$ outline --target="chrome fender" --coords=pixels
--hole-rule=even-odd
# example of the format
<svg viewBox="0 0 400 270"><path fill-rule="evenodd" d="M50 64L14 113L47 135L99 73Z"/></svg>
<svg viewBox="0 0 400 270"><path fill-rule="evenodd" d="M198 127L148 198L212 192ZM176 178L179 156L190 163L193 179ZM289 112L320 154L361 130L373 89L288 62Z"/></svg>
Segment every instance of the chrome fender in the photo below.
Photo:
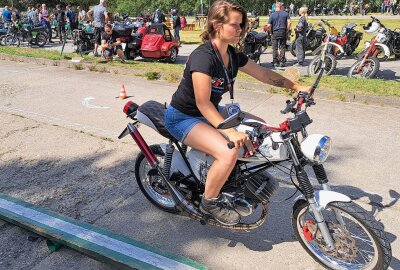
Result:
<svg viewBox="0 0 400 270"><path fill-rule="evenodd" d="M385 54L385 56L390 57L390 50L387 45L386 45L382 43L376 43L375 46L381 47L383 50ZM368 49L371 45L371 43L369 42L365 42L365 49Z"/></svg>
<svg viewBox="0 0 400 270"><path fill-rule="evenodd" d="M320 209L325 209L328 204L332 202L350 202L351 200L349 197L343 194L334 191L322 190L315 190L314 193L315 199L318 205L319 210ZM299 200L305 200L304 196L300 194L295 200L296 203Z"/></svg>
<svg viewBox="0 0 400 270"><path fill-rule="evenodd" d="M344 52L343 47L338 44L333 42L329 42L328 45L330 45L336 47L340 50L340 55L344 54ZM314 55L318 54L322 50L325 45L325 43L321 45L316 49L311 53Z"/></svg>

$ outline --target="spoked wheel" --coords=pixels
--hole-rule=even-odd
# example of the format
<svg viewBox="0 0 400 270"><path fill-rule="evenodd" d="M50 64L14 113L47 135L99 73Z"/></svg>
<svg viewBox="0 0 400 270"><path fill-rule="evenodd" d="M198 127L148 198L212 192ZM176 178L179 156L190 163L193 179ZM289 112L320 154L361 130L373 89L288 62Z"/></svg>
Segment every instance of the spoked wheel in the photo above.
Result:
<svg viewBox="0 0 400 270"><path fill-rule="evenodd" d="M347 77L355 77L368 78L372 78L376 75L379 70L380 64L378 59L376 58L368 58L364 61L363 65L362 63L362 59L354 63L351 67L348 72ZM360 71L358 71L358 70L360 66L361 65Z"/></svg>
<svg viewBox="0 0 400 270"><path fill-rule="evenodd" d="M174 47L171 49L170 56L168 56L166 60L168 61L166 62L174 63L176 62L178 54L178 51L176 47Z"/></svg>
<svg viewBox="0 0 400 270"><path fill-rule="evenodd" d="M336 58L332 55L327 53L324 60L325 64L324 73L325 75L329 75L331 74L335 71L337 63ZM318 74L322 67L322 65L321 56L317 56L313 58L308 67L308 75L312 76Z"/></svg>
<svg viewBox="0 0 400 270"><path fill-rule="evenodd" d="M148 200L156 206L167 212L175 213L179 212L176 207L175 203L157 170L153 169L148 162L143 154L144 153L140 153L136 159L135 168L135 176L138 184L141 190ZM150 147L152 151L160 162L160 166L162 167L164 162L164 153L159 145L151 145Z"/></svg>
<svg viewBox="0 0 400 270"><path fill-rule="evenodd" d="M36 36L35 41L36 45L40 46L38 47L43 47L47 42L47 36L45 34L39 33Z"/></svg>
<svg viewBox="0 0 400 270"><path fill-rule="evenodd" d="M9 36L6 36L4 43L7 46L14 46L18 47L20 46L20 42L19 38L16 38L18 37L11 35L7 35Z"/></svg>
<svg viewBox="0 0 400 270"><path fill-rule="evenodd" d="M4 36L0 36L0 44L1 46L5 46L5 42L7 37L7 35L2 35Z"/></svg>
<svg viewBox="0 0 400 270"><path fill-rule="evenodd" d="M309 210L309 204L304 201L294 205L292 221L292 225L297 238L303 247L313 258L325 267L329 269L366 269L371 270L388 269L392 255L390 244L386 237L382 226L370 215L362 208L352 202L332 202L322 212L334 242L334 248L329 248L325 243L313 215Z"/></svg>

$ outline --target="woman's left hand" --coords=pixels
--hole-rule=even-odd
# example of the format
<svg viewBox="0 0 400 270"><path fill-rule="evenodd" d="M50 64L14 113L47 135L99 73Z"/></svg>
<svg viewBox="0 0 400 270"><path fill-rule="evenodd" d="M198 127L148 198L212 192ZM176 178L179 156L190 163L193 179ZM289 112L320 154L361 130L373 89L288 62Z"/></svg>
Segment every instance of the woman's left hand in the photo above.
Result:
<svg viewBox="0 0 400 270"><path fill-rule="evenodd" d="M312 86L305 86L297 85L296 89L294 89L298 92L303 92L310 93Z"/></svg>

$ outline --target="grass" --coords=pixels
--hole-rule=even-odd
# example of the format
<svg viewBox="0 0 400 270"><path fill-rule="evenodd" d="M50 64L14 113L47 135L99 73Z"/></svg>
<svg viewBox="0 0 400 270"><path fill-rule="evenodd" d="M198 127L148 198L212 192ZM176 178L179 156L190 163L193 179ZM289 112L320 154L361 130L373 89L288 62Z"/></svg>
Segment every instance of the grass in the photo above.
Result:
<svg viewBox="0 0 400 270"><path fill-rule="evenodd" d="M116 61L105 63L99 63L99 58L85 55L82 63L89 62L92 64L86 68L91 71L100 72L109 72L108 67L117 67L119 71L113 70L114 74L123 74L123 72L118 72L124 69L130 70L134 70L137 75L145 77L150 80L163 79L171 83L179 83L184 69L184 64L172 64L161 61L153 61L149 60L139 61L127 61L126 65ZM344 93L360 93L369 95L392 96L400 97L400 91L399 82L377 79L360 79L332 76L324 76L318 87L322 89L333 90L337 92L333 98L339 100L343 99ZM55 60L64 60L79 56L78 54L72 53L65 54L60 58L59 52L55 51L32 48L21 48L0 46L0 53L12 55ZM201 31L181 31L181 37L184 43L201 43L199 35L203 32ZM238 81L243 82L257 82L257 80L239 71L238 77ZM330 22L341 30L341 26L352 21L349 19L330 20ZM314 82L315 78L311 77L302 77L300 83L306 85L310 85ZM394 28L397 21L381 20L388 28ZM269 90L273 92L285 93L288 90L277 89ZM364 20L356 20L356 24L369 22L367 18ZM83 68L83 64L78 64L73 67L78 70ZM321 19L312 19L308 20L314 24ZM364 39L369 40L373 35L364 35ZM293 19L292 24L294 26L299 17ZM59 65L59 61L55 61L52 65ZM266 19L261 19L262 22L266 22Z"/></svg>

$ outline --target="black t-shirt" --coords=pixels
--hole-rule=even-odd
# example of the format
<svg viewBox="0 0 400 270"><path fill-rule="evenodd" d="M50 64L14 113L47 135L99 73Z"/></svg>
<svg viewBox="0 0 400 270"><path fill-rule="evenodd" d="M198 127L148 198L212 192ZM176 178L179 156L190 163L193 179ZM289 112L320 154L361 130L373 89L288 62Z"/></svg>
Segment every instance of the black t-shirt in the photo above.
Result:
<svg viewBox="0 0 400 270"><path fill-rule="evenodd" d="M200 116L202 115L196 104L192 78L192 72L200 72L208 75L212 78L211 83L211 95L210 99L216 108L221 100L224 93L229 92L228 86L226 83L226 77L222 63L218 59L213 49L211 42L207 42L206 44L201 45L192 52L188 59L184 72L183 77L177 90L172 96L171 105L178 110L188 115L195 116ZM230 60L228 72L229 80L234 83L238 72L238 68L247 65L248 57L244 54L240 52L235 52L235 48L231 46L228 47L231 56L232 64Z"/></svg>
<svg viewBox="0 0 400 270"><path fill-rule="evenodd" d="M118 40L116 39L120 37L118 33L115 31L113 31L111 35L110 35L105 32L104 31L101 35L101 40L106 40L108 44L109 43L113 43L117 41Z"/></svg>
<svg viewBox="0 0 400 270"><path fill-rule="evenodd" d="M285 11L276 11L270 16L269 20L269 24L272 24L272 31L285 30L286 30L287 26L287 19L288 21L290 19L289 14Z"/></svg>
<svg viewBox="0 0 400 270"><path fill-rule="evenodd" d="M65 17L66 15L64 11L60 9L61 10L56 10L54 16L55 14L55 17L59 24L65 24Z"/></svg>

